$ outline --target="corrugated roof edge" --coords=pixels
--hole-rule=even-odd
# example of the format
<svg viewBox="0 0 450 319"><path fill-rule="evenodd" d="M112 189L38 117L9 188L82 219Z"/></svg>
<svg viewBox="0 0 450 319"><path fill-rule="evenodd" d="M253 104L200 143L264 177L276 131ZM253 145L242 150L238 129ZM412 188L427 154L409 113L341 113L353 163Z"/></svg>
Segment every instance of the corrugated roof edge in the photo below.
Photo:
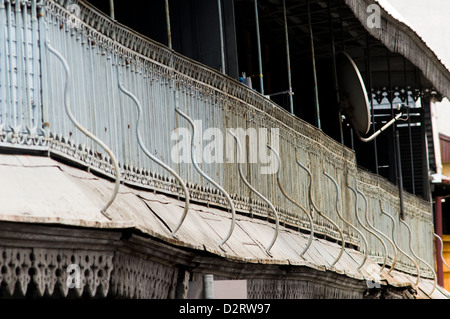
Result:
<svg viewBox="0 0 450 319"><path fill-rule="evenodd" d="M132 228L170 244L195 250L206 251L217 257L240 263L264 265L287 265L310 268L326 272L332 272L358 280L368 280L372 282L372 272L381 269L373 260L369 260L360 272L356 269L363 253L350 248L345 250L344 257L332 268L329 263L337 254L340 245L316 237L310 250L302 259L298 253L306 243L305 236L293 230L282 229L279 240L275 245L270 259L265 253L264 244L273 231L273 225L260 220L254 221L249 217L239 216L237 222L236 233L228 243L225 252L216 247L224 230L228 225L230 216L223 210L194 203L185 224L181 229L177 239L171 236L170 228L182 213L182 204L176 199L146 191L145 198L138 195L145 191L135 190L123 185L112 208L113 223L107 222L96 207L101 203L101 198L111 187L111 183L101 178L93 178L91 173L59 163L53 159L8 155L2 155L3 177L9 181L1 194L10 200L4 200L0 214L0 220L20 223L61 224L102 229ZM413 286L416 277L396 270L389 275L386 269L382 273L381 284L385 286L398 287ZM417 289L424 292L423 297L431 290L432 280L422 278ZM441 292L435 291L441 296Z"/></svg>
<svg viewBox="0 0 450 319"><path fill-rule="evenodd" d="M394 10L389 11L390 6L383 1L377 0L345 0L346 5L350 8L367 31L374 37L379 40L390 50L394 52L399 53L409 60L422 71L424 75L435 87L443 96L450 97L450 72L437 55L411 26L407 24L406 20ZM368 6L374 4L379 5L381 10L381 28L372 28L367 25L368 12L367 11Z"/></svg>

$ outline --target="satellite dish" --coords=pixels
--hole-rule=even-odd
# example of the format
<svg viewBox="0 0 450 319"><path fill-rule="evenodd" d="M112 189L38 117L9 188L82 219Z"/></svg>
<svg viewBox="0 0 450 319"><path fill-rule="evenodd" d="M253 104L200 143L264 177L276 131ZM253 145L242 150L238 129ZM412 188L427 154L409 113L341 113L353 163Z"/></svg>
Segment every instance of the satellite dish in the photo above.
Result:
<svg viewBox="0 0 450 319"><path fill-rule="evenodd" d="M357 136L362 142L369 142L373 140L390 126L399 120L406 121L401 118L405 113L409 116L407 107L400 104L397 107L399 113L381 128L369 137L361 137L369 132L370 126L370 112L367 92L360 73L356 65L349 55L344 52L339 52L336 57L336 75L339 89L340 101L340 109L349 121L354 129Z"/></svg>
<svg viewBox="0 0 450 319"><path fill-rule="evenodd" d="M340 105L341 111L351 123L353 127L359 134L363 135L368 133L370 128L369 103L366 89L360 73L356 65L350 56L344 52L340 52L336 57L337 80L340 94Z"/></svg>

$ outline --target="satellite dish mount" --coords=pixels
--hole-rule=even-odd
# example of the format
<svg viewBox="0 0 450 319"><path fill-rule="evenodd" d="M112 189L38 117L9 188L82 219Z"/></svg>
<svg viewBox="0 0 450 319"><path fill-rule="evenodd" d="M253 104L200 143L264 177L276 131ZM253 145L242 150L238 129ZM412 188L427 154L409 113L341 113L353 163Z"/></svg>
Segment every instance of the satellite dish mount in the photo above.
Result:
<svg viewBox="0 0 450 319"><path fill-rule="evenodd" d="M341 112L349 122L358 138L364 142L369 142L373 140L384 131L398 120L407 120L401 118L404 114L408 114L408 108L401 104L396 108L399 112L397 115L369 137L362 137L370 131L370 106L366 89L360 73L356 65L349 55L344 52L339 52L336 58L337 78L340 95L339 98L339 106Z"/></svg>

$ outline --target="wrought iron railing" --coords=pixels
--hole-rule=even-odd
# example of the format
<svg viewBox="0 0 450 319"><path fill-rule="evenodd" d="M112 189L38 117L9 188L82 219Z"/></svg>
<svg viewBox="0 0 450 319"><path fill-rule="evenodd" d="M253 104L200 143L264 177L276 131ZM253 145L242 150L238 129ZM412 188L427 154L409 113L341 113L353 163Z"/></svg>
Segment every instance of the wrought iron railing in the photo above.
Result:
<svg viewBox="0 0 450 319"><path fill-rule="evenodd" d="M279 178L285 189L312 217L315 235L339 242L344 238L348 250L356 246L378 261L415 274L419 265L422 275L431 276L430 268L414 256L414 254L433 266L433 229L430 205L418 198L408 194L404 195L404 220L412 229L412 238L400 222L398 188L382 178L358 169L354 153L302 120L293 116L263 96L223 74L189 59L119 24L82 1L1 1L0 8L0 147L5 148L19 148L42 150L69 158L117 180L114 159L94 140L78 129L67 113L68 102L75 119L109 148L119 163L121 182L187 198L181 180L185 182L190 201L203 202L306 231L311 231L310 219L299 207L285 197L278 186L276 171L280 168ZM231 128L236 131L246 155L241 167L248 183L275 206L278 214L274 214L270 206L249 188L239 174L236 144L233 136L226 131ZM192 130L188 118L197 125L194 160L202 171L222 188L217 187L201 174L190 158ZM360 227L357 216L366 224L365 215L374 228L389 237L391 241L376 236ZM266 143L280 154L280 166ZM157 162L155 158L173 169L180 179ZM386 213L396 221L396 232L392 238L392 220ZM137 103L141 106L139 132ZM304 166L311 172L311 180L307 172L299 164ZM69 75L71 85L65 91ZM392 243L398 246L404 253L399 252ZM355 197L356 189L359 195L357 203ZM68 76L63 60L70 71Z"/></svg>

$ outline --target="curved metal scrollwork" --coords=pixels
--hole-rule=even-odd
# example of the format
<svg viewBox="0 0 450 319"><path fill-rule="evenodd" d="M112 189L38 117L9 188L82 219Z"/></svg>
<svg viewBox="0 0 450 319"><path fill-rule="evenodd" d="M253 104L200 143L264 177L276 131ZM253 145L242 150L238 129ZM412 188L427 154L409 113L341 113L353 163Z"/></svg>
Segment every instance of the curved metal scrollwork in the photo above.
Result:
<svg viewBox="0 0 450 319"><path fill-rule="evenodd" d="M102 147L110 157L114 167L116 177L114 190L110 198L104 207L101 211L102 214L109 219L112 219L107 212L107 208L108 209L115 199L119 189L121 177L120 168L117 160L115 156L108 146L92 133L85 128L76 120L71 111L69 95L69 91L71 87L71 71L67 62L65 58L55 49L50 45L49 41L45 41L46 45L50 52L54 54L58 58L62 64L64 68L66 76L66 80L64 88L64 99L65 109L67 114L69 118L76 127L84 134Z"/></svg>
<svg viewBox="0 0 450 319"><path fill-rule="evenodd" d="M311 245L314 237L314 223L312 219L311 215L303 206L290 196L288 195L284 189L283 185L281 183L281 174L280 172L281 168L281 164L280 155L272 146L268 145L267 146L275 155L276 156L278 165L277 170L277 178L278 186L285 197L292 203L303 211L308 218L310 227L310 231L308 241L305 247L301 253L300 254L300 258L304 255Z"/></svg>
<svg viewBox="0 0 450 319"><path fill-rule="evenodd" d="M388 250L386 245L380 236L379 236L374 232L380 233L370 222L368 214L368 202L367 198L363 192L357 189L357 193L358 193L362 196L365 202L365 219L367 224L371 229L370 233L375 237L381 242L384 249L385 254L384 255L384 261L380 270L380 274L383 271L386 266L387 262L388 254Z"/></svg>
<svg viewBox="0 0 450 319"><path fill-rule="evenodd" d="M396 223L395 218L386 212L385 212L383 208L380 200L380 208L382 213L386 215L392 220L393 224L392 235L394 244L396 245L397 249L409 259L413 262L416 268L417 274L417 280L415 285L417 286L419 282L420 276L420 270L418 265L416 261L404 251L400 248L396 241L395 236Z"/></svg>
<svg viewBox="0 0 450 319"><path fill-rule="evenodd" d="M235 214L236 216L234 204L230 196L223 187L222 187L210 177L201 170L197 163L195 158L195 154L194 150L195 146L196 130L197 132L196 126L194 122L188 115L181 111L177 105L176 107L176 112L181 116L186 119L192 128L193 132L191 139L191 159L193 164L195 168L206 180L212 184L224 195L230 206L232 215L232 219L228 234L226 236L218 246L223 250L225 250L223 246L229 239L233 232L235 225Z"/></svg>
<svg viewBox="0 0 450 319"><path fill-rule="evenodd" d="M332 268L339 260L341 258L345 248L345 241L343 233L339 226L331 219L321 212L315 204L313 199L312 192L312 181L313 183L312 175L309 169L305 166L299 162L297 155L296 156L296 160L297 164L301 167L308 173L309 179L309 197L310 201L313 206L313 207L318 213L318 214L332 224L338 231L340 235L341 239L341 248L339 254L331 265Z"/></svg>
<svg viewBox="0 0 450 319"><path fill-rule="evenodd" d="M391 244L393 248L394 256L392 264L389 269L388 274L392 273L391 272L395 267L397 261L398 255L397 245L396 245L394 241L390 239L387 235L375 228L373 229L376 231L382 236ZM381 198L380 200L380 208L381 206ZM394 222L395 224L395 221Z"/></svg>
<svg viewBox="0 0 450 319"><path fill-rule="evenodd" d="M353 189L350 185L347 185L348 188L354 193L355 197L355 214L358 222L367 232L368 230L362 223L359 217L358 210L358 195L357 191ZM358 269L359 269L364 265L367 260L368 256L368 244L367 240L364 240L365 244L364 257L362 262ZM366 238L364 237L363 237L364 239Z"/></svg>
<svg viewBox="0 0 450 319"><path fill-rule="evenodd" d="M434 283L433 288L429 294L430 295L433 293L436 287L437 283L437 277L434 268L428 263L424 260L417 256L417 255L414 251L412 245L412 232L410 227L404 220L400 219L400 222L408 229L409 237L409 246L410 250L414 257L423 263L429 268L430 268L433 274ZM417 283L419 280L419 274L418 276L418 280Z"/></svg>
<svg viewBox="0 0 450 319"><path fill-rule="evenodd" d="M341 213L338 205L340 196L340 190L338 185L336 181L326 172L324 172L325 176L327 176L334 184L336 188L336 210L339 217L343 222L356 231L360 235L363 242L364 242L365 250L367 252L367 249L368 245L366 237L364 235L359 229L344 218ZM358 266L357 270L359 271L361 269L365 262L367 258L367 253L366 253L362 263Z"/></svg>
<svg viewBox="0 0 450 319"><path fill-rule="evenodd" d="M280 189L284 196L291 202L302 210L308 218L310 225L310 235L307 244L303 250L300 254L300 257L304 257L303 256L310 247L311 246L314 235L314 226L312 218L309 212L299 203L290 196L287 194L282 185L281 180L280 174L281 166L281 162L279 154L276 150L269 145L266 146L276 155L278 165L277 170L277 181Z"/></svg>
<svg viewBox="0 0 450 319"><path fill-rule="evenodd" d="M125 89L120 80L120 76L119 65L117 65L117 70L118 86L121 91L126 95L132 99L136 106L138 111L137 116L136 129L136 133L139 145L142 150L148 157L166 170L171 174L172 174L182 187L185 197L185 204L184 211L182 217L177 225L172 232L172 236L176 238L176 233L182 225L187 215L189 208L190 201L190 197L188 189L185 183L178 173L169 166L148 151L143 142L140 132L140 126L141 120L142 108L141 104L135 95L134 95L129 91Z"/></svg>
<svg viewBox="0 0 450 319"><path fill-rule="evenodd" d="M395 220L391 215L386 213L383 209L382 206L382 202L380 198L380 210L382 214L384 214L391 219L392 223L393 223L392 238L392 242L394 250L394 259L392 264L388 272L389 275L394 268L395 270L395 266L397 261L399 248L396 242L395 237L395 230L396 224Z"/></svg>
<svg viewBox="0 0 450 319"><path fill-rule="evenodd" d="M230 135L232 135L236 142L238 149L238 168L239 174L244 183L259 197L269 206L272 211L275 218L275 233L272 240L266 248L266 253L272 257L270 251L274 244L278 236L279 232L279 219L278 214L273 204L266 198L260 193L248 182L243 173L241 164L242 164L241 157L242 159L242 147L240 142L237 136L232 132L228 131Z"/></svg>

